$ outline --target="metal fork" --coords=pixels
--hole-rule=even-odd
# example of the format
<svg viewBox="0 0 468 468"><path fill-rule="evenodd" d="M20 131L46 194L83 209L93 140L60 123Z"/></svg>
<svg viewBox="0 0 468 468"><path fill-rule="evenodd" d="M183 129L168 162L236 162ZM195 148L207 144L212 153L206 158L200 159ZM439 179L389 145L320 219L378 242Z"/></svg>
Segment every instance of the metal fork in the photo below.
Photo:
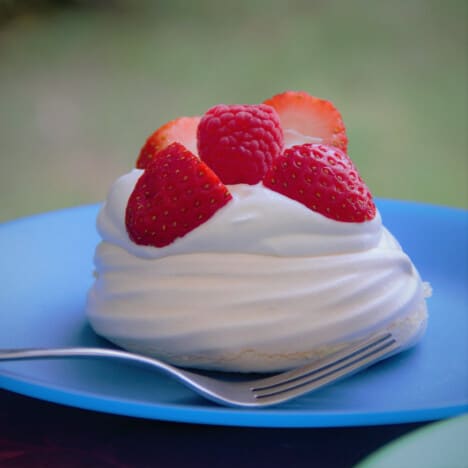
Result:
<svg viewBox="0 0 468 468"><path fill-rule="evenodd" d="M204 397L220 404L236 407L263 407L278 404L292 399L322 387L357 372L394 353L400 346L391 333L384 333L353 344L337 352L295 369L264 378L240 381L230 381L221 377L216 378L173 366L159 360L119 350L100 348L65 348L45 349L37 348L0 350L0 361L60 358L84 358L99 357L116 359L150 366L176 379Z"/></svg>

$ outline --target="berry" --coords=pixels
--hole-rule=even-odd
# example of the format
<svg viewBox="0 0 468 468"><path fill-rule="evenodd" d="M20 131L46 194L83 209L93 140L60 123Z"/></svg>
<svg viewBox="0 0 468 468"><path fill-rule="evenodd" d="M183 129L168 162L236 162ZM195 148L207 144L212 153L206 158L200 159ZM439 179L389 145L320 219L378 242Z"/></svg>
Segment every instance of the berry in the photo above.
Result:
<svg viewBox="0 0 468 468"><path fill-rule="evenodd" d="M197 128L201 117L180 117L165 124L155 131L147 140L145 144L141 149L136 163L136 167L144 170L152 160L157 152L162 150L174 142L179 142L192 152L196 152L196 136Z"/></svg>
<svg viewBox="0 0 468 468"><path fill-rule="evenodd" d="M263 103L271 106L276 110L280 117L281 124L284 132L285 147L289 147L293 145L305 143L318 143L335 146L346 152L348 140L346 134L346 130L341 115L335 106L329 101L314 97L304 92L286 91L267 100Z"/></svg>
<svg viewBox="0 0 468 468"><path fill-rule="evenodd" d="M291 147L274 161L263 182L265 186L301 203L310 209L332 219L345 222L362 222L374 219L376 210L371 194L359 175L356 168L350 158L342 151L336 147L314 144L304 144Z"/></svg>
<svg viewBox="0 0 468 468"><path fill-rule="evenodd" d="M283 145L283 136L278 116L275 110L269 106L262 105L218 105L208 110L202 118L199 125L197 134L198 140L198 151L200 158L208 164L218 175L224 184L235 184L244 183L253 185L261 181L271 164L273 159L281 153Z"/></svg>
<svg viewBox="0 0 468 468"><path fill-rule="evenodd" d="M232 198L231 194L209 167L179 143L173 143L162 151L158 152L147 166L137 182L134 189L129 198L126 210L126 223L127 231L131 240L140 245L149 245L157 247L163 247L170 244L176 239L185 235L206 221Z"/></svg>

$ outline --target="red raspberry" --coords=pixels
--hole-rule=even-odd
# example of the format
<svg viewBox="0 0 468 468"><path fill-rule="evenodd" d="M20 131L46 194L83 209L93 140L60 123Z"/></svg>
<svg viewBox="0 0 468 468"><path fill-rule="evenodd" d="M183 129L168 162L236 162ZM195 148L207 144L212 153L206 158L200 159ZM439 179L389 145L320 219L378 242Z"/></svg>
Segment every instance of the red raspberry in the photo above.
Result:
<svg viewBox="0 0 468 468"><path fill-rule="evenodd" d="M362 222L374 219L376 210L371 194L358 173L356 168L350 158L341 150L332 146L312 144L304 144L291 147L280 156L275 159L271 168L266 175L263 182L265 186L303 204L309 208L331 219L346 222Z"/></svg>
<svg viewBox="0 0 468 468"><path fill-rule="evenodd" d="M198 150L200 158L211 167L225 184L235 184L244 183L253 185L261 181L271 164L273 159L281 153L283 145L283 135L278 116L276 112L271 106L262 105L218 105L208 110L202 118L198 127Z"/></svg>
<svg viewBox="0 0 468 468"><path fill-rule="evenodd" d="M209 167L179 143L174 143L155 155L138 180L132 193L129 198L126 210L126 226L130 239L137 244L163 247L171 243L176 239L185 235L206 221L232 198L231 194Z"/></svg>

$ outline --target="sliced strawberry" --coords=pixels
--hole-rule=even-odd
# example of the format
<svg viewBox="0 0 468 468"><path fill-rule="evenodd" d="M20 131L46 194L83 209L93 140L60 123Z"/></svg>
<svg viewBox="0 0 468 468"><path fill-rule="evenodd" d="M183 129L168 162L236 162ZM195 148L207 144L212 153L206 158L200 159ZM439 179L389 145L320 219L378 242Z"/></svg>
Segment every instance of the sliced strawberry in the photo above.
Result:
<svg viewBox="0 0 468 468"><path fill-rule="evenodd" d="M342 150L331 146L312 144L304 144L291 147L274 161L272 167L266 175L263 182L265 186L303 204L312 210L334 220L346 222L363 222L373 219L377 213L371 194L358 173L356 168L350 158Z"/></svg>
<svg viewBox="0 0 468 468"><path fill-rule="evenodd" d="M264 104L270 105L278 112L284 133L285 145L286 148L299 144L308 143L318 143L330 145L337 147L346 152L348 140L346 134L346 130L340 113L334 105L329 101L321 99L300 91L287 91L264 101Z"/></svg>
<svg viewBox="0 0 468 468"><path fill-rule="evenodd" d="M145 144L142 148L136 163L136 167L142 169L146 168L149 163L157 152L165 148L174 142L178 142L184 145L190 151L196 154L197 148L196 138L197 128L201 117L196 116L194 117L181 117L168 122L155 131L147 140Z"/></svg>
<svg viewBox="0 0 468 468"><path fill-rule="evenodd" d="M178 143L174 143L156 154L138 180L132 193L129 198L126 210L126 226L130 239L137 244L163 247L170 244L176 239L185 235L206 221L232 198L227 188L210 168L182 145Z"/></svg>
<svg viewBox="0 0 468 468"><path fill-rule="evenodd" d="M271 164L273 158L279 155L283 147L283 135L278 116L275 110L269 106L262 105L218 105L208 110L201 119L198 129L198 150L200 158L206 162L218 175L225 184L237 184L241 183L254 184L260 182Z"/></svg>

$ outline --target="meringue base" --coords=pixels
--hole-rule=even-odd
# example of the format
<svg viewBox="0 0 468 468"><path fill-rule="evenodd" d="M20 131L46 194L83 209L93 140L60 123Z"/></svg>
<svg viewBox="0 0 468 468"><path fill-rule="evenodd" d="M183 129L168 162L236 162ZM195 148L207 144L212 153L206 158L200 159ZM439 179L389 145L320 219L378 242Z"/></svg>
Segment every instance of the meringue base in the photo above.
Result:
<svg viewBox="0 0 468 468"><path fill-rule="evenodd" d="M209 253L171 256L155 260L138 258L109 243L103 243L98 247L95 258L97 278L88 295L87 316L97 334L128 350L161 359L179 366L238 372L274 372L298 366L381 331L392 330L403 347L411 344L421 336L427 319L426 298L430 294L407 255L394 243L390 235L385 231L379 246L366 252L312 257L279 257L262 255Z"/></svg>
<svg viewBox="0 0 468 468"><path fill-rule="evenodd" d="M102 239L95 252L96 280L88 295L87 316L96 333L129 350L158 358L180 366L226 371L251 372L274 372L298 366L381 331L392 330L403 347L412 345L423 333L427 319L426 302L427 292L415 267L392 234L382 224L379 212L373 220L362 223L337 222L312 211L300 203L266 188L260 183L256 185L238 184L228 187L234 199L202 225L163 248L134 244L129 238L125 226L125 215L128 199L142 171L134 170L114 183L98 217L97 227Z"/></svg>
<svg viewBox="0 0 468 468"><path fill-rule="evenodd" d="M275 351L252 347L240 348L236 350L212 349L208 351L186 354L171 353L161 347L160 340L151 338L134 340L124 337L117 337L105 336L109 341L129 351L156 358L177 366L191 368L229 372L254 373L266 373L283 371L304 365L341 349L365 338L369 338L378 333L391 332L400 344L398 350L391 353L392 356L415 345L425 333L428 315L425 302L422 302L419 307L404 318L399 318L386 326L363 335L354 337L350 340L316 347L304 345L304 350L299 352ZM387 355L383 359L391 356Z"/></svg>

